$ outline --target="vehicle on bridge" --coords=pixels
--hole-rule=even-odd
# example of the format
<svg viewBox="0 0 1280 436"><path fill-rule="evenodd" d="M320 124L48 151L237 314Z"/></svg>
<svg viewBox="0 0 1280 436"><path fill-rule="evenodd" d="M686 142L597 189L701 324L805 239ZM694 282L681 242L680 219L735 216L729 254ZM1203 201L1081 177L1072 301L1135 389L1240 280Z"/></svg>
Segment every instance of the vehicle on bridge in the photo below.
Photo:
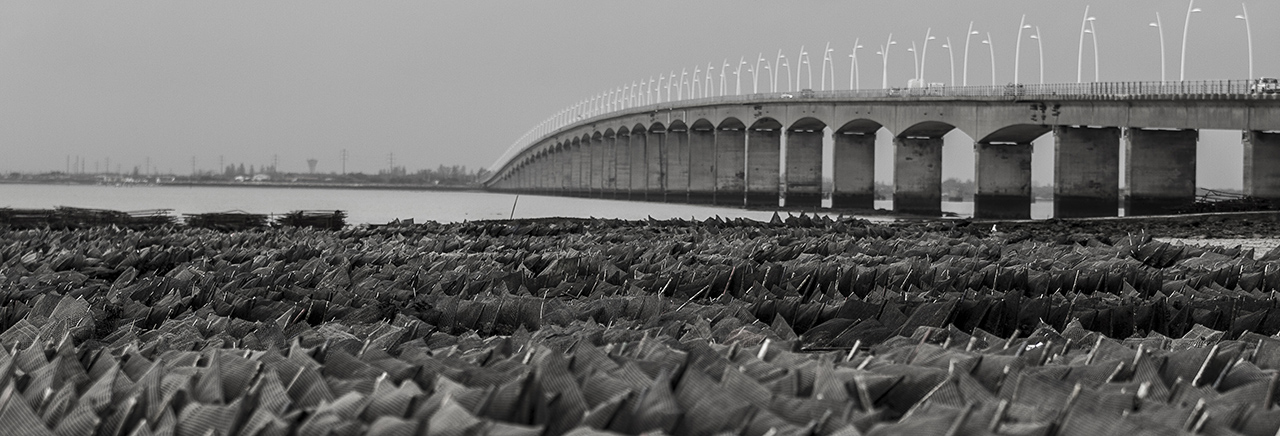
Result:
<svg viewBox="0 0 1280 436"><path fill-rule="evenodd" d="M1251 88L1251 93L1256 94L1271 94L1280 93L1280 81L1276 78L1264 77L1255 80Z"/></svg>

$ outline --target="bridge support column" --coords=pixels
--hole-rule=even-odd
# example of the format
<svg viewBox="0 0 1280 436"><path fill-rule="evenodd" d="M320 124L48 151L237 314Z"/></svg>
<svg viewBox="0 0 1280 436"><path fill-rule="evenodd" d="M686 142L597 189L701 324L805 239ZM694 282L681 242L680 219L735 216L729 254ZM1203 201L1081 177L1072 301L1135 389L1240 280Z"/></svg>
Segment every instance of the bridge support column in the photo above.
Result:
<svg viewBox="0 0 1280 436"><path fill-rule="evenodd" d="M1244 194L1271 201L1275 204L1280 204L1280 133L1273 133L1258 131L1245 131L1243 135L1244 157L1243 179Z"/></svg>
<svg viewBox="0 0 1280 436"><path fill-rule="evenodd" d="M1118 212L1119 192L1119 151L1120 129L1116 127L1090 128L1086 127L1056 126L1054 130L1055 140L1054 218L1097 217L1116 216Z"/></svg>
<svg viewBox="0 0 1280 436"><path fill-rule="evenodd" d="M832 195L832 207L838 209L850 208L857 209L874 209L875 132L865 133L844 132L834 135L834 175L834 191Z"/></svg>
<svg viewBox="0 0 1280 436"><path fill-rule="evenodd" d="M710 126L702 127L694 125L687 130L687 171L684 177L687 177L687 202L697 204L711 204L715 202L717 182L717 138L716 131Z"/></svg>
<svg viewBox="0 0 1280 436"><path fill-rule="evenodd" d="M747 186L747 180L745 171L747 136L746 130L736 129L721 129L716 131L714 135L715 149L715 190L713 198L713 202L718 205L740 206L744 205ZM774 154L775 172L778 159Z"/></svg>
<svg viewBox="0 0 1280 436"><path fill-rule="evenodd" d="M569 169L565 195L572 196L581 196L582 175L584 151L580 144L578 145L566 145L564 150L568 157Z"/></svg>
<svg viewBox="0 0 1280 436"><path fill-rule="evenodd" d="M1032 144L1028 143L1012 144L992 144L978 142L975 146L975 176L976 192L974 200L974 217L996 219L1030 219L1030 210L1032 197L1031 180Z"/></svg>
<svg viewBox="0 0 1280 436"><path fill-rule="evenodd" d="M596 136L589 143L592 150L591 157L591 173L592 177L590 182L591 196L595 198L601 197L604 187L605 157L607 150L602 137Z"/></svg>
<svg viewBox="0 0 1280 436"><path fill-rule="evenodd" d="M645 198L649 201L665 202L666 186L666 153L668 133L664 130L649 132L646 136L646 152L647 178Z"/></svg>
<svg viewBox="0 0 1280 436"><path fill-rule="evenodd" d="M893 205L895 212L935 216L941 215L941 162L943 138L897 137L894 139L895 161Z"/></svg>
<svg viewBox="0 0 1280 436"><path fill-rule="evenodd" d="M556 161L555 182L554 187L557 195L562 196L568 195L569 187L572 180L572 163L568 146L564 144L555 154Z"/></svg>
<svg viewBox="0 0 1280 436"><path fill-rule="evenodd" d="M686 128L673 129L669 127L667 132L665 146L665 201L683 203L688 201L688 194L690 177L689 142L689 133Z"/></svg>
<svg viewBox="0 0 1280 436"><path fill-rule="evenodd" d="M642 201L646 200L647 190L648 164L646 157L646 152L648 137L646 132L638 130L632 130L628 147L629 151L630 174L629 183L629 194L627 198L632 201Z"/></svg>
<svg viewBox="0 0 1280 436"><path fill-rule="evenodd" d="M822 155L824 138L829 138L829 129L815 130L805 131L788 131L783 143L787 147L786 166L786 183L783 196L786 207L813 208L820 208L822 198Z"/></svg>
<svg viewBox="0 0 1280 436"><path fill-rule="evenodd" d="M614 155L615 163L615 171L614 190L613 198L618 199L625 200L629 199L631 183L631 134L618 134L615 139Z"/></svg>
<svg viewBox="0 0 1280 436"><path fill-rule="evenodd" d="M777 129L755 129L748 132L747 146L746 195L746 207L755 207L776 208L779 204L781 183L780 178L780 171L781 149L786 146L786 132L784 128Z"/></svg>
<svg viewBox="0 0 1280 436"><path fill-rule="evenodd" d="M1152 130L1131 128L1126 130L1126 183L1129 193L1125 201L1125 214L1129 216L1169 214L1194 203L1196 190L1196 151L1198 139L1198 130Z"/></svg>

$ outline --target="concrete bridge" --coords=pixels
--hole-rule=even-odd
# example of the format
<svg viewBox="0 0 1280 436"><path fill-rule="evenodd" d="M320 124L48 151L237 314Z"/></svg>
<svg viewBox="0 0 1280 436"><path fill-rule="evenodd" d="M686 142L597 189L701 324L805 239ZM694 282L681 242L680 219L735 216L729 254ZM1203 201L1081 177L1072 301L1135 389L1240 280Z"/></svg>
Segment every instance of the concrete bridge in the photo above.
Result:
<svg viewBox="0 0 1280 436"><path fill-rule="evenodd" d="M616 110L587 109L560 117L562 121L526 139L485 184L490 190L651 201L702 203L740 206L817 208L828 195L834 208L872 208L876 136L892 135L894 146L894 209L900 213L940 215L943 136L957 128L975 140L976 218L1030 218L1032 141L1051 132L1054 139L1054 217L1116 216L1119 203L1119 156L1122 140L1126 157L1126 215L1160 214L1195 201L1196 150L1200 128L1243 131L1245 191L1251 195L1280 201L1280 99L1276 94L1254 93L1248 80L1207 82L1144 82L930 88L783 93L726 96L638 105ZM834 158L832 174L823 174L824 146Z"/></svg>

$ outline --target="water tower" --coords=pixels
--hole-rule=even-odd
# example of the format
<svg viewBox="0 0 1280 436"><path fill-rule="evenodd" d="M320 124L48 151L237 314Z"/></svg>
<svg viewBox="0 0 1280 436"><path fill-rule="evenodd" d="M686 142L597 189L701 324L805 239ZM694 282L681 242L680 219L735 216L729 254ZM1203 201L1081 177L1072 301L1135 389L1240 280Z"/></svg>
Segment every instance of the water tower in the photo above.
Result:
<svg viewBox="0 0 1280 436"><path fill-rule="evenodd" d="M314 158L311 158L306 161L308 165L310 173L314 174L318 160Z"/></svg>

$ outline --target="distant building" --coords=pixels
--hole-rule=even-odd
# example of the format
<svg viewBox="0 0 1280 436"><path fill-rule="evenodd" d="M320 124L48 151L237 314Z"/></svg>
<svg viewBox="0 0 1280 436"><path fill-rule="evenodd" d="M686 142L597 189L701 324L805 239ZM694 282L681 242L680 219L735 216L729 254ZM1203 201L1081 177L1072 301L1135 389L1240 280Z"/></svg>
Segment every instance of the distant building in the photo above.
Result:
<svg viewBox="0 0 1280 436"><path fill-rule="evenodd" d="M266 174L257 174L252 177L252 181L257 182L266 181L270 181L271 179L270 175Z"/></svg>

